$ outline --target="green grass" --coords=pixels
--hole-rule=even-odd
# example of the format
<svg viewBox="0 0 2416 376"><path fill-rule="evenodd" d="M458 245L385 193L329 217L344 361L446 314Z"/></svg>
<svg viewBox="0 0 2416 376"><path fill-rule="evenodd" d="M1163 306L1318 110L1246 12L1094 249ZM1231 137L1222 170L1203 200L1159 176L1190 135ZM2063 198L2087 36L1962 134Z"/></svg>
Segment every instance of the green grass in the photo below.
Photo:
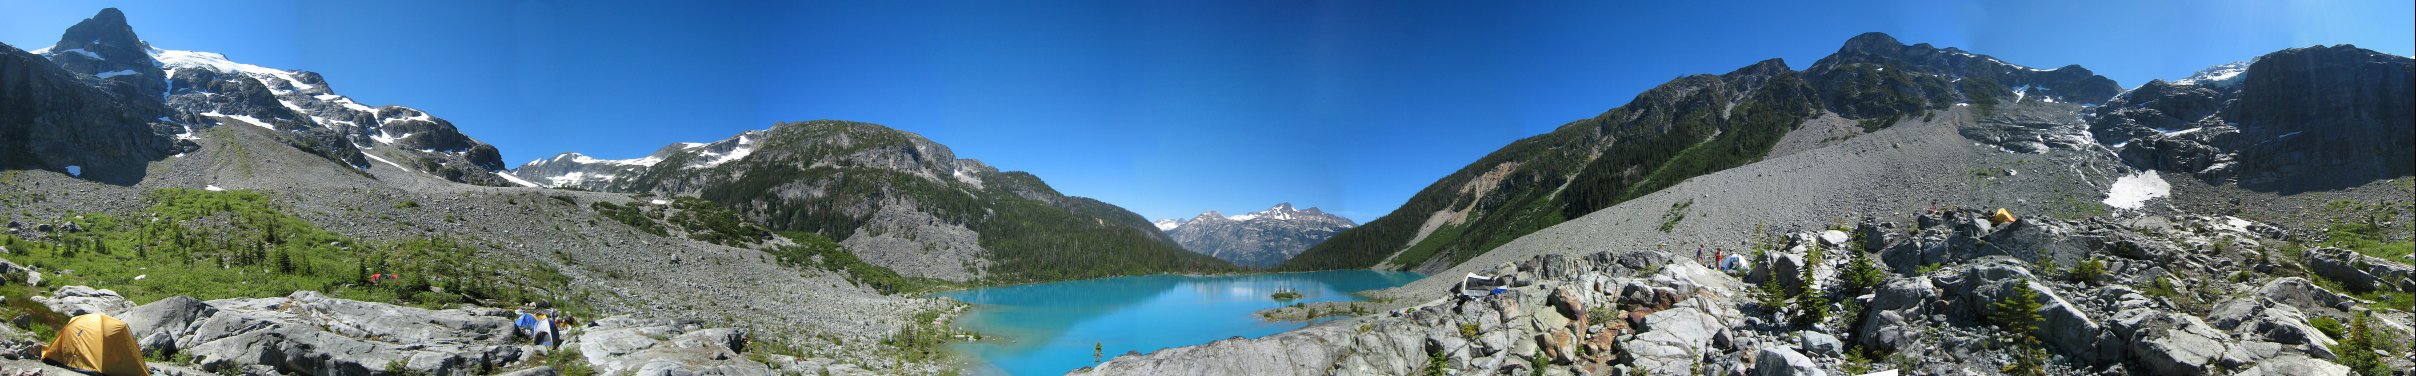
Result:
<svg viewBox="0 0 2416 376"><path fill-rule="evenodd" d="M468 302L494 302L498 306L548 299L544 291L568 291L568 278L548 268L522 263L494 262L471 245L438 236L398 241L364 241L329 232L288 213L262 193L241 190L217 192L185 189L161 189L145 195L151 205L129 220L95 212L67 218L87 230L79 233L54 232L39 240L0 235L0 239L12 252L8 259L44 270L46 286L84 285L115 290L137 304L180 295L204 299L285 296L299 290L321 291L340 298L431 307ZM368 284L367 274L398 274L402 279ZM24 296L31 291L9 291L6 296Z"/></svg>
<svg viewBox="0 0 2416 376"><path fill-rule="evenodd" d="M1666 211L1658 228L1660 232L1667 233L1672 231L1676 225L1686 217L1689 209L1693 203L1692 199L1675 203Z"/></svg>
<svg viewBox="0 0 2416 376"><path fill-rule="evenodd" d="M2416 252L2416 242L2405 239L2394 240L2389 237L2385 228L2364 222L2346 222L2333 224L2326 231L2328 239L2321 245L2352 250L2365 255L2395 262L2407 262L2406 256Z"/></svg>

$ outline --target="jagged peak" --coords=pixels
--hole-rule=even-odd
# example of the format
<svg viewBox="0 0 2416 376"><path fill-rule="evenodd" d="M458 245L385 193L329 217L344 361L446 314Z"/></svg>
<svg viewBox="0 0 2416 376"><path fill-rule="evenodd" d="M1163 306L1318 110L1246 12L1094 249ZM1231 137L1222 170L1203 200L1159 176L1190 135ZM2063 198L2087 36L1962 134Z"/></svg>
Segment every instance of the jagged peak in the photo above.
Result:
<svg viewBox="0 0 2416 376"><path fill-rule="evenodd" d="M95 15L68 28L54 48L63 50L92 47L96 45L141 48L142 43L128 23L125 14L117 8L104 8Z"/></svg>
<svg viewBox="0 0 2416 376"><path fill-rule="evenodd" d="M1757 62L1747 66L1738 68L1722 76L1733 77L1747 75L1775 75L1781 73L1793 71L1782 58L1772 58Z"/></svg>

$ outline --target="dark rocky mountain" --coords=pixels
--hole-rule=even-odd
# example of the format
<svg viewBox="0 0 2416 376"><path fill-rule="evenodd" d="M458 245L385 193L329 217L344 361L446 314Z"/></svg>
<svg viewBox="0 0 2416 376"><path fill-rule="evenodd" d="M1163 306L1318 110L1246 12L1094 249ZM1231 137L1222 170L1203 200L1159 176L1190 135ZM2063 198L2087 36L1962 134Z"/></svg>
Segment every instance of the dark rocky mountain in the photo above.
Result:
<svg viewBox="0 0 2416 376"><path fill-rule="evenodd" d="M2075 65L2046 71L2010 64L1992 57L1924 44L1904 45L1883 33L1868 33L1851 38L1840 50L1799 73L1775 58L1722 74L1685 76L1639 94L1631 102L1592 118L1570 122L1550 133L1519 140L1428 186L1394 213L1341 233L1281 266L1296 270L1369 267L1435 271L1462 262L1524 235L1650 193L1700 175L1753 163L1769 156L1782 139L1814 120L1858 122L1860 127L1829 139L1847 138L1960 105L1992 109L1997 103L2044 102L2095 104L2120 91L2114 82ZM2034 149L2086 142L2061 141L2061 130L2032 122L2016 121L1972 135L2015 149Z"/></svg>
<svg viewBox="0 0 2416 376"><path fill-rule="evenodd" d="M571 153L528 163L515 172L519 178L548 185L601 191L699 197L726 205L746 217L776 230L813 233L836 240L859 258L907 276L955 281L1015 282L1176 271L1230 270L1231 264L1184 250L1138 214L1092 199L1062 195L1030 173L998 170L975 160L957 158L949 148L914 134L874 124L840 121L783 123L711 143L677 143L638 159L602 160Z"/></svg>
<svg viewBox="0 0 2416 376"><path fill-rule="evenodd" d="M2416 174L2416 152L2405 145L2416 133L2416 79L2416 64L2409 58L2342 45L2287 49L2262 56L2243 67L2237 64L2214 67L2192 78L2174 82L2151 81L2097 108L2090 127L2099 142L2115 146L2125 162L2138 168L2187 173L2214 184L2234 183L2245 189L2283 193L2339 189L2376 180Z"/></svg>
<svg viewBox="0 0 2416 376"><path fill-rule="evenodd" d="M121 185L131 184L144 178L146 163L190 150L194 145L175 136L190 131L173 120L157 96L158 69L151 64L121 14L112 8L75 26L61 40L62 48L45 49L46 53L31 53L0 43L0 168L62 171L75 170L87 179Z"/></svg>
<svg viewBox="0 0 2416 376"><path fill-rule="evenodd" d="M1343 230L1353 227L1355 223L1346 218L1326 213L1315 207L1297 211L1290 203L1280 203L1269 209L1235 216L1226 216L1215 211L1208 211L1189 219L1163 219L1153 223L1186 249L1244 266L1260 268L1274 266Z"/></svg>
<svg viewBox="0 0 2416 376"><path fill-rule="evenodd" d="M187 141L195 131L228 124L257 126L280 131L281 141L321 157L358 168L366 168L373 159L399 167L426 172L452 181L495 186L517 185L494 172L504 169L497 149L467 136L447 121L405 106L368 107L336 93L317 73L268 68L234 62L217 53L157 49L140 40L121 11L110 8L69 28L54 46L28 53L9 47L4 80L12 87L0 105L24 110L5 122L6 166L60 170L75 165L93 180L129 185L143 177L140 165L192 148ZM401 161L388 160L363 153L363 149L392 148Z"/></svg>

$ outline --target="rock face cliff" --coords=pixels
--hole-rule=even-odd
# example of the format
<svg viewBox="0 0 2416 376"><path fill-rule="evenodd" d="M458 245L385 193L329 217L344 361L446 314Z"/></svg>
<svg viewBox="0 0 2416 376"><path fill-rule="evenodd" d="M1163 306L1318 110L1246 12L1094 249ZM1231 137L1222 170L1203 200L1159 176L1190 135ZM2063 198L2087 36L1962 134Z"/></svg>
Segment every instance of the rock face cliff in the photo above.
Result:
<svg viewBox="0 0 2416 376"><path fill-rule="evenodd" d="M1289 203L1280 203L1270 209L1228 217L1212 210L1186 220L1164 219L1153 223L1187 250L1215 257L1246 267L1263 268L1278 264L1339 232L1356 225L1348 219L1326 213L1317 208L1298 210Z"/></svg>
<svg viewBox="0 0 2416 376"><path fill-rule="evenodd" d="M2416 139L2416 88L2416 64L2409 58L2342 45L2287 49L2258 57L2252 63L2221 66L2177 82L2152 81L2099 108L2091 127L2100 142L2118 146L2124 161L2137 167L2187 173L2216 184L2231 183L2250 190L2284 193L2333 190L2394 177L2416 175L2416 151L2406 147L2407 140Z"/></svg>

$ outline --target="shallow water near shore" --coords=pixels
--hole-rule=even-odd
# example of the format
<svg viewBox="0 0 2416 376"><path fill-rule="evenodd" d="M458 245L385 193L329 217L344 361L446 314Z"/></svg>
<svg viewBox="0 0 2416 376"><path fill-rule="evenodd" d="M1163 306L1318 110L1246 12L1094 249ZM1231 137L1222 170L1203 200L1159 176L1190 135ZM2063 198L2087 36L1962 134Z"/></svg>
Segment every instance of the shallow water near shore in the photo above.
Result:
<svg viewBox="0 0 2416 376"><path fill-rule="evenodd" d="M937 294L975 304L970 312L957 319L957 325L989 337L979 342L950 345L953 352L981 362L970 366L974 374L1055 375L1093 364L1094 345L1104 348L1102 360L1133 351L1146 353L1166 348L1200 344L1233 337L1259 337L1305 327L1310 322L1275 322L1262 319L1255 312L1296 303L1364 300L1351 293L1403 285L1423 277L1416 273L1361 270L1214 276L1149 275L983 288ZM1303 293L1299 300L1278 302L1270 295L1286 288Z"/></svg>

